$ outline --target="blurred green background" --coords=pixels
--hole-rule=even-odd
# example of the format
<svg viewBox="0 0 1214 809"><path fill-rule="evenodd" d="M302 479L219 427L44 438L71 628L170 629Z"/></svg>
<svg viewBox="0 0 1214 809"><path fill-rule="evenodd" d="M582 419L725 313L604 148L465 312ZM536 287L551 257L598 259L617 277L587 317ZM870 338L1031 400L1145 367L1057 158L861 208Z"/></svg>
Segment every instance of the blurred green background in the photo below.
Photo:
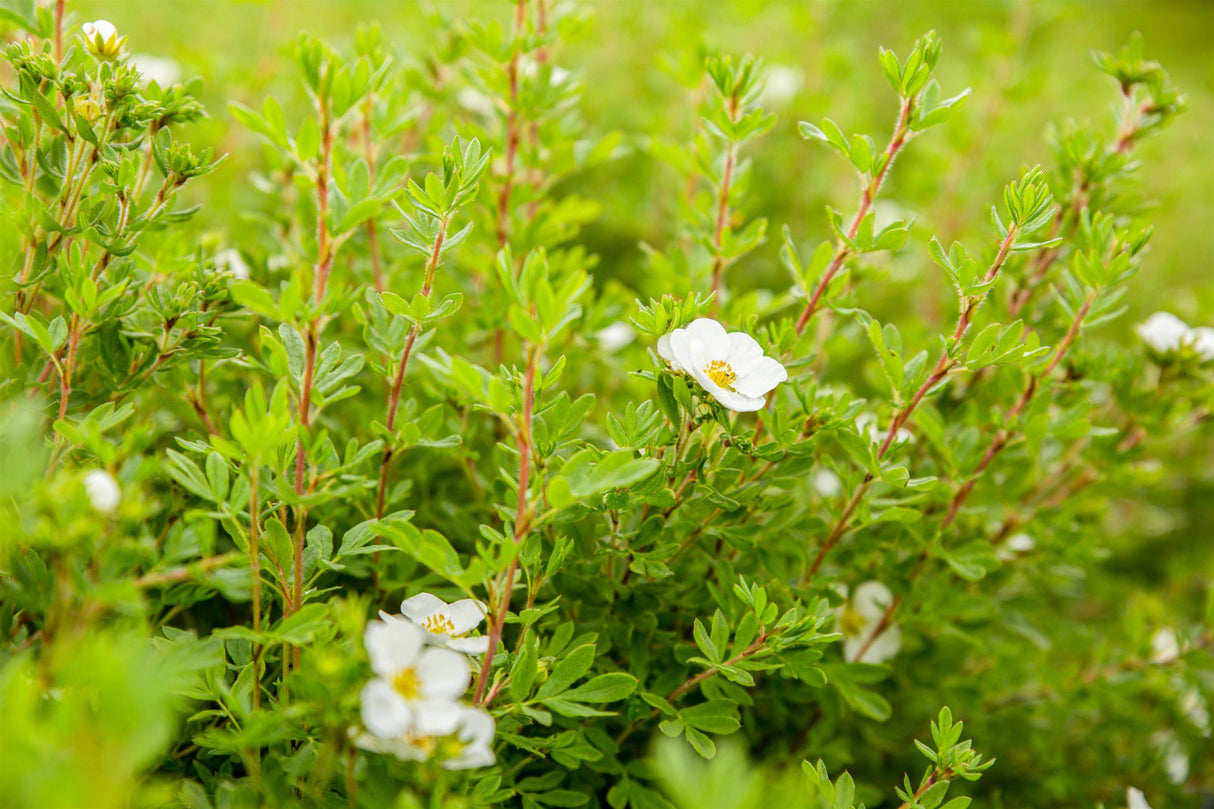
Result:
<svg viewBox="0 0 1214 809"><path fill-rule="evenodd" d="M774 69L766 105L780 116L775 127L751 151L754 172L746 214L768 217L770 235L787 223L801 241L828 237L823 205L853 206L856 184L844 160L799 138L795 122L830 116L846 129L884 138L896 113L896 102L876 64L878 45L904 50L919 34L934 27L946 45L937 75L947 95L971 86L971 101L950 125L921 139L903 157L883 198L919 219L914 240L891 267L886 302L894 307L909 296L927 300L929 317L948 289L926 260L927 237L980 238L988 231L985 210L1022 167L1050 163L1046 127L1072 119L1112 126L1116 94L1090 61L1091 49L1118 49L1135 30L1145 34L1148 56L1161 62L1190 100L1190 110L1165 133L1138 148L1146 197L1159 203L1153 252L1132 296L1130 315L1107 329L1128 340L1132 323L1163 307L1196 325L1214 322L1214 275L1208 270L1214 243L1214 69L1208 38L1214 29L1214 4L1205 0L1098 2L935 2L921 1L811 2L602 0L577 5L590 19L553 57L556 63L575 72L585 86L581 107L592 132L616 129L640 139L647 132L692 136L696 96L678 74L696 75L705 51L753 52ZM351 41L359 25L381 25L386 46L421 61L441 35L434 11L451 20L509 19L511 4L503 0L449 0L425 5L397 0L329 0L241 2L210 0L83 0L70 4L82 19L106 17L130 35L130 51L174 57L186 74L206 77L206 104L213 117L192 139L233 155L212 181L194 189L208 204L201 223L220 232L231 225L230 211L250 207L249 170L261 159L258 145L226 114L229 100L258 106L267 93L306 104L285 54L301 29L323 36L336 45ZM603 202L603 213L584 238L602 258L597 278L618 277L652 295L664 291L645 288L641 240L659 247L671 237L679 177L637 148L630 157L572 182L569 190ZM783 285L774 238L735 275Z"/></svg>

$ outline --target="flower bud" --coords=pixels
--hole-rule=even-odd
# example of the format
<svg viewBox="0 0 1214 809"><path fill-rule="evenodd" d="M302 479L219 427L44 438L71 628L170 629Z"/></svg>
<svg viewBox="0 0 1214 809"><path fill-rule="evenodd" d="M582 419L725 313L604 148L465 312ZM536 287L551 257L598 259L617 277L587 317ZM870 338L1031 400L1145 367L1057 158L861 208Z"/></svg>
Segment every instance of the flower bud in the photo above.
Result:
<svg viewBox="0 0 1214 809"><path fill-rule="evenodd" d="M112 60L118 57L126 41L126 37L121 37L112 23L103 19L82 24L83 37L89 53L101 60Z"/></svg>

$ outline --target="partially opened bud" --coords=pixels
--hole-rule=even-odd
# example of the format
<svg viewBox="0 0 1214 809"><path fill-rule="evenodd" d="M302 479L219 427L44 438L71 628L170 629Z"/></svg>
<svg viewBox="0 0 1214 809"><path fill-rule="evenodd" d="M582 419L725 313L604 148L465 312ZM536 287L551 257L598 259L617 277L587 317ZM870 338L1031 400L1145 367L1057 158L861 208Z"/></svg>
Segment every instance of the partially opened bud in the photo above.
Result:
<svg viewBox="0 0 1214 809"><path fill-rule="evenodd" d="M82 24L83 37L88 51L97 58L105 60L111 60L118 57L126 41L126 37L121 37L113 24L106 20L102 19Z"/></svg>

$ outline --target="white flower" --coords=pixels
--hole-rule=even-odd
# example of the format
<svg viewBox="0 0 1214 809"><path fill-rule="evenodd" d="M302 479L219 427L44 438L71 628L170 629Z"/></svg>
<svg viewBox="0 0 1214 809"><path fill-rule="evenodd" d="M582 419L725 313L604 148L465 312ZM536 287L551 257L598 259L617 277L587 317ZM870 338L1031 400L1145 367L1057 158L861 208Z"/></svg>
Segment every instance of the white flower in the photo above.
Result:
<svg viewBox="0 0 1214 809"><path fill-rule="evenodd" d="M105 514L113 513L118 507L121 496L121 491L118 484L110 474L103 470L98 469L91 471L85 475L83 482L86 492L92 506L97 512Z"/></svg>
<svg viewBox="0 0 1214 809"><path fill-rule="evenodd" d="M112 59L118 55L126 41L126 37L119 37L117 30L113 24L106 20L100 19L82 24L82 30L86 46L89 52L95 56L105 59Z"/></svg>
<svg viewBox="0 0 1214 809"><path fill-rule="evenodd" d="M364 641L376 677L365 685L361 694L363 724L374 735L388 739L400 737L413 726L429 728L440 726L468 686L471 676L467 659L455 652L444 648L425 648L425 631L414 624L400 620L370 621L365 632Z"/></svg>
<svg viewBox="0 0 1214 809"><path fill-rule="evenodd" d="M850 662L882 663L894 657L900 649L902 640L900 628L895 625L887 625L878 637L873 636L894 596L887 586L878 581L868 581L858 586L847 604L836 611L836 628L844 637L844 658Z"/></svg>
<svg viewBox="0 0 1214 809"><path fill-rule="evenodd" d="M1175 630L1170 627L1162 627L1152 637L1151 641L1152 649L1152 655L1151 662L1158 664L1169 663L1178 658L1181 652L1181 648L1178 636Z"/></svg>
<svg viewBox="0 0 1214 809"><path fill-rule="evenodd" d="M156 55L140 53L132 55L132 60L136 68L146 81L153 81L163 88L176 84L181 80L182 72L180 65L173 59Z"/></svg>
<svg viewBox="0 0 1214 809"><path fill-rule="evenodd" d="M1214 328L1206 327L1197 327L1190 330L1189 336L1193 346L1197 353L1205 360L1214 360Z"/></svg>
<svg viewBox="0 0 1214 809"><path fill-rule="evenodd" d="M239 251L233 247L217 253L213 259L217 270L231 274L236 280L247 280L250 276L249 268Z"/></svg>
<svg viewBox="0 0 1214 809"><path fill-rule="evenodd" d="M463 87L456 93L456 102L467 111L482 117L491 117L497 112L493 99L483 92L473 87Z"/></svg>
<svg viewBox="0 0 1214 809"><path fill-rule="evenodd" d="M659 355L670 363L673 370L690 374L711 396L727 408L739 412L755 411L764 407L766 394L788 378L787 371L777 360L764 356L762 347L749 335L739 332L727 333L722 325L711 319L701 318L694 321L686 328L678 328L659 338L657 346Z"/></svg>
<svg viewBox="0 0 1214 809"><path fill-rule="evenodd" d="M496 761L491 745L495 732L495 721L483 708L450 702L440 710L426 713L408 730L396 737L384 738L368 733L361 733L354 737L358 747L374 752L391 754L402 760L424 761L434 756L439 757L445 769L454 770L488 766Z"/></svg>
<svg viewBox="0 0 1214 809"><path fill-rule="evenodd" d="M636 337L636 333L632 326L622 321L617 321L595 333L595 337L604 351L613 352L623 348L632 343Z"/></svg>
<svg viewBox="0 0 1214 809"><path fill-rule="evenodd" d="M1187 780L1190 769L1190 763L1189 758L1181 741L1174 732L1163 730L1151 734L1150 742L1162 759L1162 767L1169 780L1174 784L1182 784Z"/></svg>
<svg viewBox="0 0 1214 809"><path fill-rule="evenodd" d="M803 84L803 72L793 67L781 65L773 65L766 71L765 80L758 100L761 105L772 107L783 107L793 100Z"/></svg>
<svg viewBox="0 0 1214 809"><path fill-rule="evenodd" d="M1127 789L1127 809L1151 809L1145 798L1144 794L1140 790L1131 787Z"/></svg>
<svg viewBox="0 0 1214 809"><path fill-rule="evenodd" d="M1021 532L1009 536L996 551L996 557L1005 561L1012 559L1021 554L1031 552L1036 546L1036 541L1031 535Z"/></svg>
<svg viewBox="0 0 1214 809"><path fill-rule="evenodd" d="M1171 313L1161 311L1153 314L1144 322L1135 327L1138 334L1148 346L1160 352L1168 352L1178 350L1183 342L1189 338L1190 330L1187 324Z"/></svg>
<svg viewBox="0 0 1214 809"><path fill-rule="evenodd" d="M818 494L825 498L831 498L836 496L842 492L842 483L836 474L831 469L823 468L814 473L812 480L813 487Z"/></svg>
<svg viewBox="0 0 1214 809"><path fill-rule="evenodd" d="M486 615L486 608L484 604L473 599L463 599L450 604L429 593L420 593L402 602L401 609L403 618L424 630L426 643L445 647L471 655L486 654L490 638L486 636L467 637L468 633L479 625ZM385 621L400 619L381 613Z"/></svg>

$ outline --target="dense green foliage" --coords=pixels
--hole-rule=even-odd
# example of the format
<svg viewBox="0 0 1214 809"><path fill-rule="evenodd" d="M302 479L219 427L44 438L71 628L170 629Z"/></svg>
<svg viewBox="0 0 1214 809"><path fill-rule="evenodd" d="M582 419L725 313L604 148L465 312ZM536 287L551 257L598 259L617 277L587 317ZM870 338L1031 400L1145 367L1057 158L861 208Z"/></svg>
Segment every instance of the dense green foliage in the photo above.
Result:
<svg viewBox="0 0 1214 809"><path fill-rule="evenodd" d="M351 23L364 4L224 5L224 37L190 27L216 7L129 21L121 4L0 0L0 122L0 806L404 806L815 807L1124 806L1135 786L1156 806L1194 805L1214 794L1211 503L1214 285L1196 277L1214 243L1209 200L1209 82L1181 91L1137 34L1088 52L1061 34L1077 24L1065 5L995 7L965 24L915 5L896 26L844 5L719 4L720 19L698 22L696 6L583 5L546 0L402 10L379 26ZM1082 76L1061 75L1044 39ZM252 35L275 47L241 50Z"/></svg>

